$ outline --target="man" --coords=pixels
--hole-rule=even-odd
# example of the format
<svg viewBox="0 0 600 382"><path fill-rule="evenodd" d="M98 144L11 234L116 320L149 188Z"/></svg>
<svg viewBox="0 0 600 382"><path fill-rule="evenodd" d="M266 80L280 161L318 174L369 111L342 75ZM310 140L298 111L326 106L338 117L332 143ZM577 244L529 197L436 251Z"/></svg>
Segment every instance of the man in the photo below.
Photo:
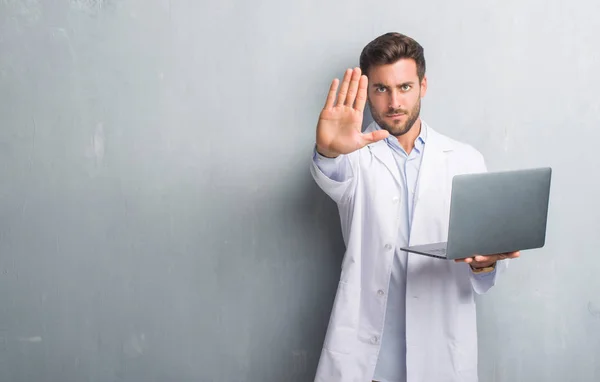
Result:
<svg viewBox="0 0 600 382"><path fill-rule="evenodd" d="M316 142L311 171L317 185L337 203L346 247L339 284L316 376L317 381L330 382L375 381L386 382L477 382L477 345L475 295L485 293L494 285L501 270L506 266L505 259L519 257L519 252L487 256L465 254L465 259L455 262L407 253L399 249L403 246L445 241L447 237L452 176L457 174L487 171L482 155L472 147L440 134L420 119L420 106L427 89L423 48L413 39L398 33L387 33L370 42L360 54L360 68L347 69L340 87L338 78L333 81L317 125ZM367 101L374 120L363 133L361 129L364 108Z"/></svg>

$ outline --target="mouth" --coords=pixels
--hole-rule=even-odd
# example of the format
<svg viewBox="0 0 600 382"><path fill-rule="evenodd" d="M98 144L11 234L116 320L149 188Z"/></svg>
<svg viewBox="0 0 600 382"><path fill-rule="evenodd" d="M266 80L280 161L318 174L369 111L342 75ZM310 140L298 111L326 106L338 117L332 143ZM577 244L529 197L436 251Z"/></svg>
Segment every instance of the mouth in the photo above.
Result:
<svg viewBox="0 0 600 382"><path fill-rule="evenodd" d="M388 114L387 117L393 119L398 119L406 115L405 113L400 113L398 114Z"/></svg>

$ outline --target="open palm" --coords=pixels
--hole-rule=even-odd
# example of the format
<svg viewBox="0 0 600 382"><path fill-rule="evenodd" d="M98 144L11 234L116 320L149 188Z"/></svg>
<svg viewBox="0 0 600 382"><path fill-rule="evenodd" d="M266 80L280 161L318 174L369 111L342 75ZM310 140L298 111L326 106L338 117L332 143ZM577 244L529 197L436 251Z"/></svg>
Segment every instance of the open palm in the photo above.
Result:
<svg viewBox="0 0 600 382"><path fill-rule="evenodd" d="M339 79L334 79L330 87L325 105L319 117L317 128L317 150L323 155L330 157L336 157L342 154L347 154L357 150L369 144L385 138L390 134L386 131L380 130L365 134L361 132L364 108L366 103L368 81L366 76L362 75L359 67L353 70L348 69L345 74L336 100L336 95L339 83Z"/></svg>

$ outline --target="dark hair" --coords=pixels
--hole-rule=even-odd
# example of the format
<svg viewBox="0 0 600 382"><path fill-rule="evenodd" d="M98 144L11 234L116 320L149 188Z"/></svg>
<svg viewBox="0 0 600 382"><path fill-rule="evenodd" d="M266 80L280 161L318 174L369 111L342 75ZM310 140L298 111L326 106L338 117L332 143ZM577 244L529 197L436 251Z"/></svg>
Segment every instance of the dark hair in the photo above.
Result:
<svg viewBox="0 0 600 382"><path fill-rule="evenodd" d="M405 35L395 32L389 32L378 37L365 46L360 56L360 66L362 73L368 76L369 69L373 66L392 64L401 59L412 59L416 62L417 68L417 72L420 82L425 74L426 66L423 47L415 40Z"/></svg>

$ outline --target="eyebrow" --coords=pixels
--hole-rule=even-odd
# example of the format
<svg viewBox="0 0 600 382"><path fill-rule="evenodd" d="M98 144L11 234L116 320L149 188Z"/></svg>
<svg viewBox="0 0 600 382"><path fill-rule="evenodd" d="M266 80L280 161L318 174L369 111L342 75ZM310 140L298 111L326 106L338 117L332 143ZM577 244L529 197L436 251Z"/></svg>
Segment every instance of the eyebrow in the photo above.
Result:
<svg viewBox="0 0 600 382"><path fill-rule="evenodd" d="M390 87L386 85L381 83L376 83L372 84L372 87L381 87L388 88ZM407 82L401 83L401 84L397 86L401 87L406 85L410 85L413 86L414 84L414 82L413 81L409 81Z"/></svg>

